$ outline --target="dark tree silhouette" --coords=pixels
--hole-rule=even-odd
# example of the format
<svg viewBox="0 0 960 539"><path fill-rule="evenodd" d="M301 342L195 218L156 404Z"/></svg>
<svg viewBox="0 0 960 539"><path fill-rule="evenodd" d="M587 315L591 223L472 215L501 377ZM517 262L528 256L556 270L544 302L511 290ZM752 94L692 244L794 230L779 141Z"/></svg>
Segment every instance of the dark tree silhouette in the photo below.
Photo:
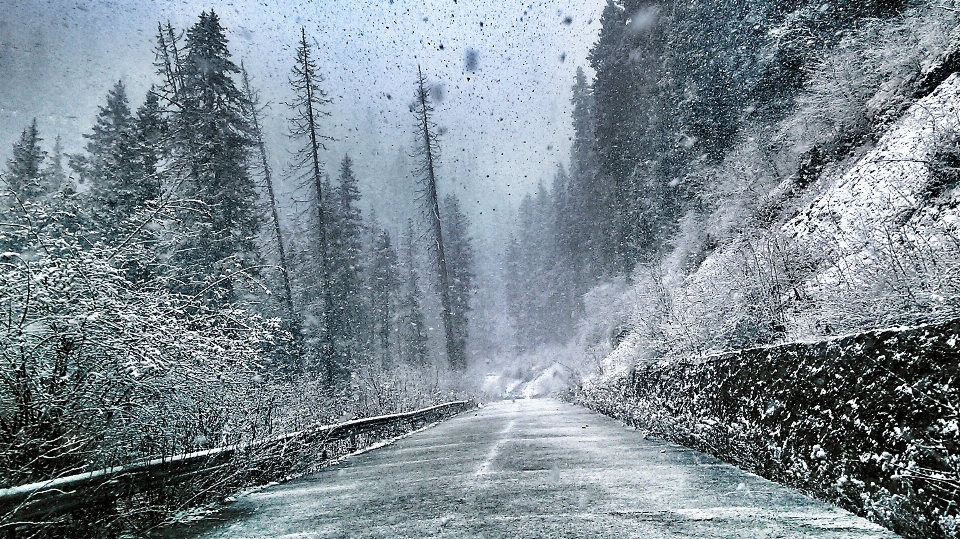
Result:
<svg viewBox="0 0 960 539"><path fill-rule="evenodd" d="M417 149L415 156L419 158L417 173L420 179L427 218L430 228L431 248L434 254L435 273L438 282L442 311L441 315L444 327L447 358L451 367L457 370L465 370L466 366L465 350L459 346L454 325L450 294L449 276L443 242L442 223L437 192L436 171L436 163L439 156L437 141L437 129L432 120L433 109L425 79L418 65L418 77L416 98L412 111L416 118L416 127Z"/></svg>

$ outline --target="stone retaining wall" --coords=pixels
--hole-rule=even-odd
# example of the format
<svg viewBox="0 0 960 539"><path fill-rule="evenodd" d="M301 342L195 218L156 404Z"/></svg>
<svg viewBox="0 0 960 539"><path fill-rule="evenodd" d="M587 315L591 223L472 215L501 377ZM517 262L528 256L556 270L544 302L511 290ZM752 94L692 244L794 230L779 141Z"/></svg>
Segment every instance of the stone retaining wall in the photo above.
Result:
<svg viewBox="0 0 960 539"><path fill-rule="evenodd" d="M726 353L693 361L664 361L640 365L627 376L585 389L576 397L582 404L668 439L705 452L770 479L797 488L873 520L908 538L960 538L960 355L960 320L912 328L875 331L813 343L798 343Z"/></svg>

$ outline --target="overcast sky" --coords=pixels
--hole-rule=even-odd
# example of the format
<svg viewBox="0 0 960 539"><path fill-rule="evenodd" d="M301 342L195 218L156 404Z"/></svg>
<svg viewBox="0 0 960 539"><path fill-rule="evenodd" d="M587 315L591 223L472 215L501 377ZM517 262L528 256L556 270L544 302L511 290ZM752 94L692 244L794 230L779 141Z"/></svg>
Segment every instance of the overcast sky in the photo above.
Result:
<svg viewBox="0 0 960 539"><path fill-rule="evenodd" d="M201 10L215 8L226 28L235 61L243 60L269 103L266 125L273 159L279 169L285 160L286 83L301 25L316 46L320 68L327 78L323 85L334 100L327 129L338 141L328 146L326 170L334 175L344 152L352 153L368 198L394 198L404 179L395 177L403 167L402 156L410 153L412 117L408 109L413 97L417 65L421 65L429 80L445 89L435 119L445 131L442 141L441 189L457 192L478 226L502 222L491 214L498 208L501 214L541 180L550 182L558 162L567 163L571 136L570 89L577 66L586 66L586 55L599 30L599 14L606 0L513 1L439 0L306 0L274 1L122 0L86 1L0 0L0 156L6 159L19 132L35 115L48 144L60 133L70 151L78 150L108 90L118 78L126 83L133 106L139 105L149 85L155 81L152 52L157 21L168 21L182 29L194 23ZM406 201L379 201L389 222L390 207L405 207ZM475 66L465 61L472 54Z"/></svg>

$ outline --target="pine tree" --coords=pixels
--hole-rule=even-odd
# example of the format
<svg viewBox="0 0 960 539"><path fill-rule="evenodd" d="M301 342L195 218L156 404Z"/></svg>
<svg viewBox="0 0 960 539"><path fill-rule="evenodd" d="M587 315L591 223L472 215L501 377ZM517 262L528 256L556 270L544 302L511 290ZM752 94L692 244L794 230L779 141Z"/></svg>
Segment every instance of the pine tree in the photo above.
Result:
<svg viewBox="0 0 960 539"><path fill-rule="evenodd" d="M573 332L577 321L583 312L582 297L592 285L592 279L588 278L584 268L587 258L580 242L584 241L587 236L582 233L576 221L578 205L573 193L572 182L563 166L559 164L551 191L551 221L548 225L552 234L550 238L550 258L551 268L548 274L554 306L552 311L555 315L556 337L558 341Z"/></svg>
<svg viewBox="0 0 960 539"><path fill-rule="evenodd" d="M610 177L600 174L597 168L595 126L594 116L596 105L592 90L582 69L578 67L572 93L574 138L571 150L571 162L570 179L565 193L553 192L565 205L557 210L557 225L562 236L563 255L584 287L588 287L603 275L606 269L602 261L607 257L607 247L613 234L613 220L609 218L610 198L614 189L603 182Z"/></svg>
<svg viewBox="0 0 960 539"><path fill-rule="evenodd" d="M393 350L395 327L397 317L401 282L398 265L398 256L393 246L389 232L385 229L374 228L369 276L370 302L370 314L373 349L383 368L390 368L393 363Z"/></svg>
<svg viewBox="0 0 960 539"><path fill-rule="evenodd" d="M100 188L85 194L83 198L90 202L86 213L92 213L94 222L86 225L87 230L94 226L113 244L116 253L121 250L136 249L136 254L122 256L127 281L142 284L149 283L160 274L161 240L160 213L163 208L160 162L163 151L164 118L156 93L151 88L144 103L130 119L129 128L124 131L106 176L100 176ZM90 156L80 156L76 159L86 159L89 165ZM104 185L109 179L111 185Z"/></svg>
<svg viewBox="0 0 960 539"><path fill-rule="evenodd" d="M441 316L444 327L446 349L448 362L452 368L461 371L466 369L465 350L459 347L454 325L450 294L449 274L444 249L441 217L437 192L436 165L439 155L436 133L437 129L431 118L434 109L429 97L425 79L418 65L418 79L416 99L411 111L416 117L417 156L420 160L417 172L420 177L430 230L431 240L431 249L434 255L434 268L441 299Z"/></svg>
<svg viewBox="0 0 960 539"><path fill-rule="evenodd" d="M535 196L525 195L519 209L519 235L509 242L506 254L506 276L507 294L520 351L530 350L541 344L562 342L569 332L576 317L579 298L576 294L576 283L572 282L571 271L560 252L560 239L558 235L556 210L560 207L555 192L552 196L541 182ZM564 191L564 175L558 174L554 187L555 191Z"/></svg>
<svg viewBox="0 0 960 539"><path fill-rule="evenodd" d="M160 198L162 188L159 169L162 152L163 139L166 128L165 122L157 93L152 89L148 91L144 103L138 108L134 122L133 130L134 134L133 165L135 169L135 176L139 179L135 199L138 204L143 204Z"/></svg>
<svg viewBox="0 0 960 539"><path fill-rule="evenodd" d="M149 201L159 196L155 178L145 167L149 162L145 163L141 153L155 151L138 143L137 137L138 119L131 114L123 82L119 80L108 93L105 107L101 106L91 133L83 135L87 139L86 154L73 157L71 167L79 174L81 181L91 186L84 196L92 219L92 224L102 235L103 239L110 241L120 241L124 235L125 222Z"/></svg>
<svg viewBox="0 0 960 539"><path fill-rule="evenodd" d="M54 142L53 153L50 157L50 162L45 174L48 179L51 191L57 192L63 189L67 188L67 173L64 164L64 157L62 141L62 137L57 135Z"/></svg>
<svg viewBox="0 0 960 539"><path fill-rule="evenodd" d="M415 234L413 220L408 220L406 233L404 237L404 257L402 269L403 279L401 294L398 306L398 329L397 333L399 354L402 361L410 365L419 366L425 366L428 361L428 340L424 315L422 310L421 301L423 294L419 284L419 276L416 266Z"/></svg>
<svg viewBox="0 0 960 539"><path fill-rule="evenodd" d="M312 204L316 213L317 241L317 255L315 259L319 265L320 286L323 299L320 315L320 336L319 365L329 385L346 377L346 366L336 363L331 322L334 306L331 282L330 251L328 243L329 213L329 190L325 187L319 151L325 149L324 142L333 139L321 132L320 120L331 115L325 109L331 102L326 93L320 86L323 80L308 44L304 28L301 28L301 38L297 48L295 63L289 78L289 82L294 93L294 99L286 104L293 110L293 116L290 120L290 137L304 142L295 157L294 167L303 171L306 183L312 190Z"/></svg>
<svg viewBox="0 0 960 539"><path fill-rule="evenodd" d="M184 87L184 58L181 46L181 36L177 34L169 21L164 25L158 22L157 29L157 44L155 48L155 65L163 83L155 92L158 96L162 96L165 105L172 109L177 110L182 107L182 91Z"/></svg>
<svg viewBox="0 0 960 539"><path fill-rule="evenodd" d="M46 192L46 183L44 182L43 165L47 155L40 145L43 139L39 135L35 118L30 125L24 129L18 142L14 144L11 158L7 161L7 171L6 180L13 193L23 202L37 202Z"/></svg>
<svg viewBox="0 0 960 539"><path fill-rule="evenodd" d="M330 317L330 327L336 356L340 365L351 365L360 360L367 343L365 339L367 324L363 293L362 240L363 226L361 212L358 206L361 197L351 158L347 155L342 159L335 200L336 206L332 215L330 231L328 235L330 242L330 286L334 309Z"/></svg>
<svg viewBox="0 0 960 539"><path fill-rule="evenodd" d="M505 250L504 257L505 291L509 309L509 313L513 321L517 351L522 352L532 349L536 343L530 328L530 314L535 306L530 301L530 283L528 265L524 249L519 238L511 234ZM521 220L524 216L522 204L521 204Z"/></svg>
<svg viewBox="0 0 960 539"><path fill-rule="evenodd" d="M247 167L248 151L253 144L252 130L245 116L245 99L232 78L240 69L231 61L224 30L213 10L201 14L198 22L187 31L182 70L182 86L179 90L180 108L174 115L174 159L185 180L184 194L195 202L194 207L180 215L186 233L177 248L176 259L182 269L178 289L193 295L200 295L211 305L229 304L237 299L237 288L244 275L255 273L260 261L255 241L261 221L258 209L256 185Z"/></svg>
<svg viewBox="0 0 960 539"><path fill-rule="evenodd" d="M38 132L36 118L23 131L19 140L13 145L12 156L7 162L6 174L0 176L1 185L0 194L0 237L0 253L19 253L41 246L35 245L35 235L30 232L43 224L31 222L36 213L35 207L45 201L45 185L43 170L43 165L46 155L40 145L41 139ZM1 258L6 259L5 254Z"/></svg>
<svg viewBox="0 0 960 539"><path fill-rule="evenodd" d="M630 14L613 0L609 0L601 15L601 31L597 42L591 50L589 60L596 74L592 90L597 103L595 131L597 144L597 157L601 172L610 183L603 198L602 221L613 224L611 233L603 244L604 249L597 253L600 263L607 272L621 274L630 271L634 262L631 247L634 241L630 236L633 195L631 177L639 160L635 154L636 118L639 110L636 98L639 79L630 58L632 40L628 34L627 20Z"/></svg>
<svg viewBox="0 0 960 539"><path fill-rule="evenodd" d="M117 162L122 156L118 155L121 148L126 144L133 121L124 84L120 79L108 92L105 106L101 106L91 133L83 136L88 140L86 148L89 155L88 164L94 174L104 168L117 167Z"/></svg>
<svg viewBox="0 0 960 539"><path fill-rule="evenodd" d="M469 333L468 322L468 314L471 309L471 299L475 291L474 256L472 241L468 232L469 220L461 211L458 199L452 195L446 195L443 202L443 229L445 253L448 263L451 311L458 354L465 358Z"/></svg>
<svg viewBox="0 0 960 539"><path fill-rule="evenodd" d="M267 191L274 239L278 252L278 264L284 292L283 299L289 320L293 323L295 315L285 243L280 224L278 207L271 170L269 163L265 144L263 138L259 116L259 99L257 93L251 85L248 73L241 62L243 89L247 104L247 112L253 131L255 142L259 152L261 171Z"/></svg>

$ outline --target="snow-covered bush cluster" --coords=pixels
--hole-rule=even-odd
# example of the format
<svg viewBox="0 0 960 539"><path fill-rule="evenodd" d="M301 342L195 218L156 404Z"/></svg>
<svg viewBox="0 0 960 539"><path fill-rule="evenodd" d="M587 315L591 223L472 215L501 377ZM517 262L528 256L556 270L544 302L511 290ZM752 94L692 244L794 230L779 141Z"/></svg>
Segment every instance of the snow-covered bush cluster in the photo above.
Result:
<svg viewBox="0 0 960 539"><path fill-rule="evenodd" d="M263 349L279 345L283 338L276 323L241 309L207 310L195 301L162 288L138 285L128 278L128 269L147 261L139 241L125 250L85 244L81 235L61 226L44 214L45 206L26 204L18 221L7 222L0 230L4 244L21 243L23 250L0 254L0 303L3 309L0 346L0 488L118 464L145 457L163 456L255 437L257 420L244 415L247 402L261 386L257 381L263 365Z"/></svg>
<svg viewBox="0 0 960 539"><path fill-rule="evenodd" d="M279 320L264 318L249 304L239 302L227 308L210 308L193 296L171 292L160 282L139 282L131 277L132 268L156 267L152 242L136 236L121 247L85 242L89 230L62 226L67 220L62 214L80 215L83 210L63 200L21 204L0 227L0 243L21 247L0 256L0 489L116 466L236 444L256 442L316 425L420 408L448 397L441 374L410 368L358 370L349 386L333 391L322 375L306 373L279 374L272 356L290 341ZM159 485L156 491L85 507L84 512L21 530L39 536L106 537L153 524L183 510L230 495L239 487L307 471L350 448L346 441L331 445L316 439L299 439L274 451L245 455L250 459L181 483ZM18 516L0 512L0 525L12 526Z"/></svg>
<svg viewBox="0 0 960 539"><path fill-rule="evenodd" d="M584 404L651 433L712 454L775 481L791 485L874 520L911 539L957 538L960 488L960 364L960 321L911 328L869 332L815 343L795 343L723 354L692 361L662 361L643 364L602 384L590 385L577 397Z"/></svg>

